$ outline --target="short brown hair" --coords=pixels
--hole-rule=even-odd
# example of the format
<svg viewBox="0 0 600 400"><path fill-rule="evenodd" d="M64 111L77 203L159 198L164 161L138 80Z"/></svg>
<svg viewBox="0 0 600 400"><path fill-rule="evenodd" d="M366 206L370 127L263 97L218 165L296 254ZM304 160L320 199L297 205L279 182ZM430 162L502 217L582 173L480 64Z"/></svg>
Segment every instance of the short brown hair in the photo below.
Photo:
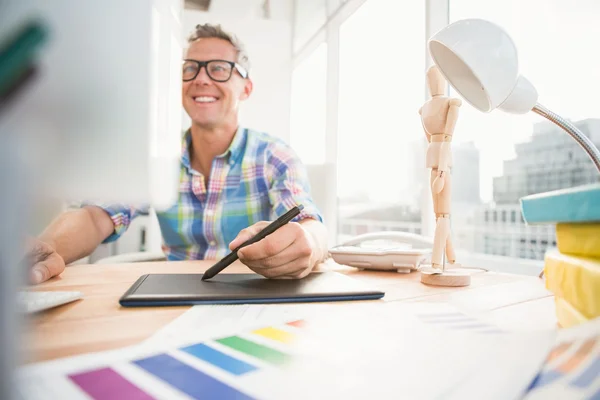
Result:
<svg viewBox="0 0 600 400"><path fill-rule="evenodd" d="M249 72L250 66L249 58L241 41L234 35L229 33L222 29L221 25L214 25L206 23L207 24L200 24L196 25L195 29L188 38L188 43L190 44L199 39L204 38L216 38L228 41L235 49L237 53L237 62Z"/></svg>

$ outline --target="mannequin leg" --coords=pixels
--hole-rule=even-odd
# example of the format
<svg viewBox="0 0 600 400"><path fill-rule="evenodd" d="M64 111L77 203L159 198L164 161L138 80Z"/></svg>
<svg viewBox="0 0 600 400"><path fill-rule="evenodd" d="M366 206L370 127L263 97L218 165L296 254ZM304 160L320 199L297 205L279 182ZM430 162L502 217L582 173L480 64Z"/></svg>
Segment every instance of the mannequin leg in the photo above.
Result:
<svg viewBox="0 0 600 400"><path fill-rule="evenodd" d="M433 168L431 169L430 178L430 191L432 195L433 212L437 215L439 212L438 208L440 207L438 205L439 201L439 194L434 193L432 187L433 189L433 182L437 175L437 168Z"/></svg>
<svg viewBox="0 0 600 400"><path fill-rule="evenodd" d="M449 229L448 235L446 239L446 253L447 259L450 264L454 264L456 260L456 257L452 241L452 236L450 231Z"/></svg>
<svg viewBox="0 0 600 400"><path fill-rule="evenodd" d="M448 263L455 263L456 258L452 241L451 236L450 218L451 208L452 177L450 170L445 176L445 181L442 189L437 198L437 203L436 216L441 217L442 220L444 236L441 238L445 251ZM433 174L431 178L434 178Z"/></svg>
<svg viewBox="0 0 600 400"><path fill-rule="evenodd" d="M441 216L437 218L435 231L433 247L432 256L432 267L435 268L441 269L443 264L443 260L444 248L447 242L447 239L449 235L449 216Z"/></svg>
<svg viewBox="0 0 600 400"><path fill-rule="evenodd" d="M432 195L433 212L436 216L436 226L434 236L434 243L432 255L432 268L440 268L443 263L442 256L443 258L443 249L441 249L441 246L436 246L436 244L441 243L441 238L437 236L442 234L439 228L439 217L437 216L438 212L438 199L439 195L433 192L433 182L437 174L437 168L432 168L430 172L430 191Z"/></svg>

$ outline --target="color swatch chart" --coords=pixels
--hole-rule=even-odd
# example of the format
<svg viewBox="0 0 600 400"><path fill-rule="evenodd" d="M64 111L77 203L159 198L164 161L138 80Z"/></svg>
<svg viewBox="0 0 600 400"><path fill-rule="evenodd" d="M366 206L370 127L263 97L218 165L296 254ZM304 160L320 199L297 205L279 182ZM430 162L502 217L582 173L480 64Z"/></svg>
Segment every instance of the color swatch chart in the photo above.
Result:
<svg viewBox="0 0 600 400"><path fill-rule="evenodd" d="M558 399L589 399L600 400L600 336L587 338L559 343L550 353L542 370L532 384L526 397L528 400L549 398Z"/></svg>
<svg viewBox="0 0 600 400"><path fill-rule="evenodd" d="M292 359L291 344L304 325L304 320L297 320L280 325L251 330L246 333L222 337L181 347L165 352L142 357L126 359L82 370L38 376L23 376L20 382L21 397L25 399L46 399L50 398L107 400L130 399L142 400L159 399L254 399L260 388L265 386L265 377L270 378L276 371Z"/></svg>

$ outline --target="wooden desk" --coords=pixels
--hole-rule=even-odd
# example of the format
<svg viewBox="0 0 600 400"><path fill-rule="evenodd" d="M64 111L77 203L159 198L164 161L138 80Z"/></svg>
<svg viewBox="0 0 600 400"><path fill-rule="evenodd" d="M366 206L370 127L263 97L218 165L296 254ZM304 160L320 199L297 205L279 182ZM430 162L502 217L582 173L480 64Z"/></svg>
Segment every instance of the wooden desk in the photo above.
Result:
<svg viewBox="0 0 600 400"><path fill-rule="evenodd" d="M159 262L113 265L87 265L68 267L62 275L34 288L34 290L76 290L84 293L84 299L34 316L30 323L25 336L26 353L24 357L26 362L42 361L90 352L113 349L141 342L183 313L188 307L123 308L117 303L120 297L140 275L147 273L189 273L202 272L214 263L208 261L184 261L180 262ZM487 320L507 329L528 330L555 328L557 324L554 307L553 295L545 289L541 278L486 272L474 272L471 286L463 288L450 288L426 286L420 283L418 272L406 275L393 272L368 272L328 263L321 266L318 270L336 270L385 291L386 295L381 301L447 302L466 312L484 313ZM238 262L223 272L233 273L250 272L245 266ZM351 307L354 302L348 302L346 306Z"/></svg>

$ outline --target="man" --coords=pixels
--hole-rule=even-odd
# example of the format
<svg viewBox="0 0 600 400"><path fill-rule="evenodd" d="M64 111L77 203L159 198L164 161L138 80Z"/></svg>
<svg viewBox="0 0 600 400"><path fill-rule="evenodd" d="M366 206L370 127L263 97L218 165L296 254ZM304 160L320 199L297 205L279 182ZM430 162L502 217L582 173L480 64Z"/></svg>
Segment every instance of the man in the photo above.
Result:
<svg viewBox="0 0 600 400"><path fill-rule="evenodd" d="M303 278L327 255L327 234L320 215L309 194L305 169L293 151L282 140L238 126L238 105L252 94L253 85L248 75L248 58L238 40L215 25L198 25L189 39L189 45L183 65L183 81L182 100L184 108L193 122L183 139L178 202L168 210L157 213L163 238L163 249L169 260L196 259L218 259L257 233L271 221L299 203L305 207L298 217L266 238L239 251L239 260L256 272L268 278ZM92 253L99 244L117 239L126 229L139 210L121 205L88 206L62 214L36 239L29 244L28 260L32 267L30 275L32 283L39 283L61 273L67 264Z"/></svg>

